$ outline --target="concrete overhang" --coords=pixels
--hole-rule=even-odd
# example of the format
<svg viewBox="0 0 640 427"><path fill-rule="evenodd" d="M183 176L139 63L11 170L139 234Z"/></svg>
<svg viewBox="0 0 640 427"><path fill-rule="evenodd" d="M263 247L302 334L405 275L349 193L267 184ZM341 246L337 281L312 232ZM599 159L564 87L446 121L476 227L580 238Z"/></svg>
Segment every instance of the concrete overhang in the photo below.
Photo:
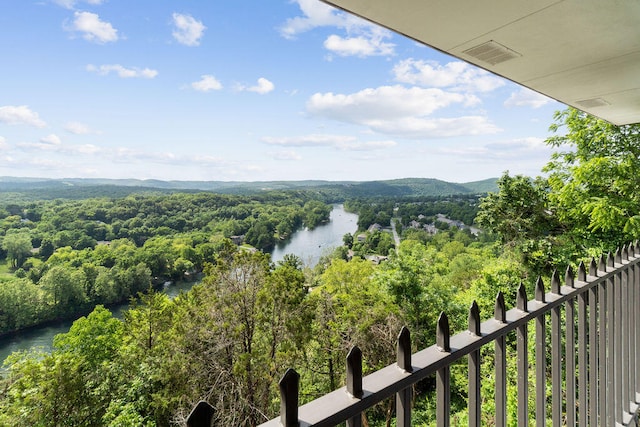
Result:
<svg viewBox="0 0 640 427"><path fill-rule="evenodd" d="M327 3L387 28L438 50L465 61L566 104L618 125L640 123L640 0L566 0L560 1L482 0L322 0Z"/></svg>

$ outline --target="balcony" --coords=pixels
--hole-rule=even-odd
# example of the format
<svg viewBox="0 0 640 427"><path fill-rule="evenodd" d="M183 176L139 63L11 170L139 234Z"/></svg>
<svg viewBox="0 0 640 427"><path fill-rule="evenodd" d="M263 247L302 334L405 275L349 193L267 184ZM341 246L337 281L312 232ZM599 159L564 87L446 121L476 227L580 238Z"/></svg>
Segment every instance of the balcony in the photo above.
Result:
<svg viewBox="0 0 640 427"><path fill-rule="evenodd" d="M597 260L592 259L589 266L580 265L576 274L568 268L563 279L554 271L548 293L542 280L537 281L534 298L529 300L522 284L517 291L516 307L507 310L502 293L497 294L493 318L481 322L481 315L475 302L469 309L469 329L451 336L446 313L439 316L435 344L412 355L410 333L405 327L399 334L397 344L397 362L366 376L362 377L362 354L356 346L347 356L347 385L304 405L298 406L299 375L292 368L287 371L280 382L281 404L280 416L260 425L309 427L334 426L343 423L350 427L362 426L363 414L377 403L395 396L397 426L411 426L413 388L420 380L436 375L437 426L450 426L451 366L468 360L468 426L479 426L483 415L482 400L495 398L495 413L489 414L496 426L537 424L596 426L637 426L640 403L640 317L636 310L640 296L640 247L637 242ZM481 350L485 345L494 358L494 396L482 396L480 384ZM211 406L201 401L187 418L189 427L209 427L215 415ZM507 339L515 333L517 358L515 379L507 375ZM518 398L516 413L509 413L507 407L507 386L516 383ZM529 369L535 369L535 384L529 384ZM528 329L535 328L535 339L530 343ZM530 364L529 349L533 350L535 362ZM534 415L529 409L529 402L535 403ZM551 392L550 400L546 392L549 388Z"/></svg>

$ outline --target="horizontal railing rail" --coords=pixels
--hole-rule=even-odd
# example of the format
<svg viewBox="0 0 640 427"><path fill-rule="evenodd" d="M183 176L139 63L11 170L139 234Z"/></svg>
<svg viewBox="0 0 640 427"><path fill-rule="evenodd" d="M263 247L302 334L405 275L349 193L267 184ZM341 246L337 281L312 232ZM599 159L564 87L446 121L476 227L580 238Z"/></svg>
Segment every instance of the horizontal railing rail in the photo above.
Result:
<svg viewBox="0 0 640 427"><path fill-rule="evenodd" d="M534 299L528 301L524 285L518 289L515 308L507 310L502 292L497 295L493 318L481 322L477 303L469 309L469 329L451 337L447 315L442 313L438 320L435 345L411 354L410 330L403 328L397 339L397 362L363 377L362 372L362 353L355 346L347 356L346 385L298 408L299 375L292 368L287 371L280 382L281 402L280 416L264 423L261 427L278 426L322 427L345 423L350 427L361 427L363 413L381 401L396 396L396 426L407 427L411 425L412 387L419 381L436 374L436 421L438 426L450 426L450 373L451 365L466 358L468 365L468 426L479 426L482 417L480 377L480 348L494 342L495 413L491 414L497 427L506 426L508 415L516 420L519 426L529 426L529 325L535 326L535 425L544 426L549 418L553 426L568 425L591 426L638 425L638 412L640 400L640 316L636 313L640 300L640 249L637 244L627 246L591 262L588 268L581 262L576 276L568 267L562 284L557 271L552 274L549 293L545 291L543 280L537 280ZM507 414L507 356L506 337L514 331L516 335L517 414ZM212 406L201 401L188 418L189 427L209 427L215 416ZM551 385L551 409L547 408L547 386ZM547 330L547 316L550 316L550 336ZM548 367L547 352L550 356Z"/></svg>

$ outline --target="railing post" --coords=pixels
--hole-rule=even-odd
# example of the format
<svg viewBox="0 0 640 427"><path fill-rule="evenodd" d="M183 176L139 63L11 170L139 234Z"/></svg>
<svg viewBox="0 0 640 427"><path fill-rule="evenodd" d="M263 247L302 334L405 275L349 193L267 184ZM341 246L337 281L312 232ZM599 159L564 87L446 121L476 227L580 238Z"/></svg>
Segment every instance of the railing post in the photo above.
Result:
<svg viewBox="0 0 640 427"><path fill-rule="evenodd" d="M506 409L506 340L504 335L500 335L495 340L495 403L496 413L495 415L496 427L505 427L507 418ZM495 320L502 323L506 323L506 310L503 292L499 292L496 298L494 313Z"/></svg>
<svg viewBox="0 0 640 427"><path fill-rule="evenodd" d="M631 402L636 402L636 384L635 380L636 376L635 361L635 317L636 305L634 305L635 295L635 265L634 261L635 257L635 251L633 243L630 243L627 248L628 259L629 263L628 268L628 299L627 299L629 319L628 318L629 362L629 397Z"/></svg>
<svg viewBox="0 0 640 427"><path fill-rule="evenodd" d="M347 355L346 363L347 369L346 384L347 392L352 396L359 399L363 396L362 373L362 351L356 346L354 346ZM347 427L362 427L362 413L347 420Z"/></svg>
<svg viewBox="0 0 640 427"><path fill-rule="evenodd" d="M597 309L598 305L597 298L597 287L591 287L588 292L589 324L588 341L589 339L589 367L588 371L589 383L589 422L591 427L598 427L599 400L598 399L598 346ZM589 275L593 277L597 277L597 264L593 257L589 267Z"/></svg>
<svg viewBox="0 0 640 427"><path fill-rule="evenodd" d="M468 354L468 390L469 402L468 413L469 427L479 427L481 419L481 398L480 375L480 348ZM480 317L479 306L474 300L469 310L468 323L468 332L478 337L481 336Z"/></svg>
<svg viewBox="0 0 640 427"><path fill-rule="evenodd" d="M634 262L633 267L632 295L630 297L630 302L632 309L632 328L633 332L631 354L633 355L632 366L634 373L633 379L634 381L634 402L639 403L640 399L639 392L640 394L640 316L637 312L637 307L640 307L640 268L637 262ZM634 258L637 259L640 254L640 248L637 241L632 245Z"/></svg>
<svg viewBox="0 0 640 427"><path fill-rule="evenodd" d="M552 380L552 423L554 427L559 427L562 422L562 368L561 325L560 306L556 306L551 313L551 336L552 340L551 345L552 356L551 360ZM557 270L554 270L551 280L551 292L555 295L561 295L560 286L560 281Z"/></svg>
<svg viewBox="0 0 640 427"><path fill-rule="evenodd" d="M622 379L622 399L624 412L630 413L631 390L630 377L631 373L630 364L629 346L631 333L630 332L629 286L628 246L624 245L622 249L622 262L624 265L622 268L622 330Z"/></svg>
<svg viewBox="0 0 640 427"><path fill-rule="evenodd" d="M575 298L571 298L566 301L565 306L565 321L566 335L565 339L566 351L566 419L567 417L566 425L571 426L576 426L576 379L575 375L576 369L575 334ZM574 273L572 268L568 265L565 275L565 287L574 288Z"/></svg>
<svg viewBox="0 0 640 427"><path fill-rule="evenodd" d="M620 268L622 261L621 249L618 248L614 256L615 263L618 264L618 271L615 276L614 297L614 311L615 315L614 326L614 358L615 376L614 380L615 388L615 406L616 422L623 423L623 409L622 378L623 374L622 369L622 275Z"/></svg>
<svg viewBox="0 0 640 427"><path fill-rule="evenodd" d="M528 426L528 359L528 324L524 322L521 326L517 327L516 333L517 337L517 388L518 392L517 415L517 422L519 426ZM528 303L525 286L521 283L517 292L516 303L516 308L523 312L528 312L527 303Z"/></svg>
<svg viewBox="0 0 640 427"><path fill-rule="evenodd" d="M437 401L436 420L438 427L448 427L450 423L450 366L446 365L438 370L436 374L436 397ZM450 341L450 331L448 318L445 313L441 313L438 320L436 335L436 345L440 352L451 352Z"/></svg>
<svg viewBox="0 0 640 427"><path fill-rule="evenodd" d="M280 410L281 425L285 427L295 427L299 426L298 415L298 401L299 383L300 375L293 369L287 369L279 383L280 395L281 399Z"/></svg>
<svg viewBox="0 0 640 427"><path fill-rule="evenodd" d="M535 347L536 367L536 426L546 426L546 328L545 315L541 313L536 319L536 343ZM542 303L546 302L544 284L540 276L536 282L535 293L535 301Z"/></svg>
<svg viewBox="0 0 640 427"><path fill-rule="evenodd" d="M616 332L615 319L615 288L616 280L613 276L607 280L607 324L608 326L607 341L607 425L614 425L617 415L616 405L615 378L615 336ZM607 267L612 269L616 266L613 254L609 251L607 258Z"/></svg>
<svg viewBox="0 0 640 427"><path fill-rule="evenodd" d="M409 387L396 393L396 417L397 427L410 427L411 423L411 411L412 389L413 388ZM413 370L411 362L411 341L409 329L405 327L403 327L399 334L397 342L397 363L398 367L406 372L412 372Z"/></svg>
<svg viewBox="0 0 640 427"><path fill-rule="evenodd" d="M598 376L599 410L599 421L600 425L607 425L607 413L609 409L607 407L606 371L607 363L607 338L608 332L607 317L607 304L606 281L601 281L598 287L598 312L599 334L598 350L599 350ZM606 260L601 254L598 265L598 270L603 273L606 273Z"/></svg>
<svg viewBox="0 0 640 427"><path fill-rule="evenodd" d="M588 376L588 369L587 362L588 348L587 325L588 321L587 316L587 292L583 291L578 296L578 402L579 406L578 417L579 426L587 427L588 423L588 386L587 382ZM578 271L578 280L582 282L586 282L586 271L584 263L581 261Z"/></svg>

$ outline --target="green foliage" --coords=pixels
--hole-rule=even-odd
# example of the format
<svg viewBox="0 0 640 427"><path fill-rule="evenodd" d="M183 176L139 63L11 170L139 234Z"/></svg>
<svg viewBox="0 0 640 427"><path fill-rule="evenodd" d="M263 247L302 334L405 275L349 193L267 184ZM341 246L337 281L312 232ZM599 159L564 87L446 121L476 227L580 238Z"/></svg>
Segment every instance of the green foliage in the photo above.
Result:
<svg viewBox="0 0 640 427"><path fill-rule="evenodd" d="M30 233L28 229L21 229L16 231L12 230L6 234L2 240L2 248L7 254L7 258L10 260L12 268L20 268L30 254L32 248L31 237Z"/></svg>
<svg viewBox="0 0 640 427"><path fill-rule="evenodd" d="M554 132L565 131L565 133L548 138L547 144L559 148L543 171L549 173L550 200L560 221L569 225L568 232L584 246L595 246L602 250L611 250L640 236L640 183L637 178L640 171L640 125L616 126L573 109L568 109L555 114L555 121L550 128Z"/></svg>

